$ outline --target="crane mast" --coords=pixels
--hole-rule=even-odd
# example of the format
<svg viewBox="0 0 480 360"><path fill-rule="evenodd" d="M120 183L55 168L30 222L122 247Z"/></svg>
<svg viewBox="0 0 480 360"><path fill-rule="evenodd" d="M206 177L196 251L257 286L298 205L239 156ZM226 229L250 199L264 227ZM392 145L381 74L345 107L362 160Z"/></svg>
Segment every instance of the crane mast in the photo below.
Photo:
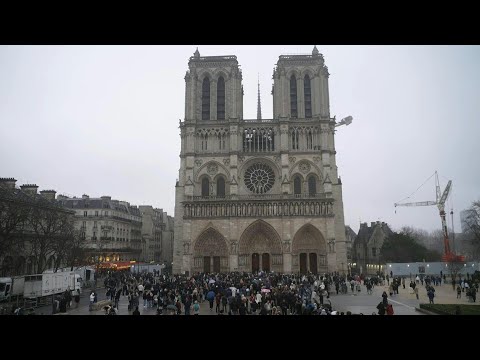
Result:
<svg viewBox="0 0 480 360"><path fill-rule="evenodd" d="M394 206L430 206L435 205L438 207L442 225L442 229L444 240L444 254L442 257L442 261L463 261L465 256L458 256L453 253L450 249L445 209L445 203L450 193L453 181L449 180L442 194L441 191L438 176L438 172L435 172L436 190L436 201L428 201L405 203L395 203Z"/></svg>

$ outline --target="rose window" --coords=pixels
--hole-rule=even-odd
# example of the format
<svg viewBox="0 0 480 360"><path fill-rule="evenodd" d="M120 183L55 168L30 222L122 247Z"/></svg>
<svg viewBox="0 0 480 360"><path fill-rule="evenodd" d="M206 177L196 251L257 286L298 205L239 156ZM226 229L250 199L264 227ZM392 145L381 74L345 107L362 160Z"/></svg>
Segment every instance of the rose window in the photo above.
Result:
<svg viewBox="0 0 480 360"><path fill-rule="evenodd" d="M245 184L248 189L254 193L258 194L262 194L266 193L273 187L275 180L275 175L272 169L268 165L260 163L256 163L249 167L246 171L244 177Z"/></svg>

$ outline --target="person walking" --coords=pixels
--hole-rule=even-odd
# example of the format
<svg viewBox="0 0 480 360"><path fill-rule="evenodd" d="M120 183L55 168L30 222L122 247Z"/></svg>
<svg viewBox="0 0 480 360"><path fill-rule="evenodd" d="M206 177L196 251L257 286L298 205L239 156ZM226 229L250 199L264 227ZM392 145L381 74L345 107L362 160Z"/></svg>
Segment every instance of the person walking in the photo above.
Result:
<svg viewBox="0 0 480 360"><path fill-rule="evenodd" d="M457 299L460 299L461 297L461 289L460 285L457 285L457 290L456 288L457 294Z"/></svg>
<svg viewBox="0 0 480 360"><path fill-rule="evenodd" d="M133 311L132 315L139 316L140 314L138 307L139 306L136 306L134 311Z"/></svg>
<svg viewBox="0 0 480 360"><path fill-rule="evenodd" d="M207 297L206 297L209 302L210 307L210 311L213 311L213 305L215 297L215 294L213 290L211 290L207 293Z"/></svg>
<svg viewBox="0 0 480 360"><path fill-rule="evenodd" d="M429 302L430 304L434 304L434 301L433 300L435 295L433 290L432 289L428 289L430 290L427 292L428 299L429 297Z"/></svg>
<svg viewBox="0 0 480 360"><path fill-rule="evenodd" d="M74 300L76 305L75 308L78 308L80 300L80 290L77 289L76 294L75 292Z"/></svg>
<svg viewBox="0 0 480 360"><path fill-rule="evenodd" d="M195 302L193 306L194 315L199 315L200 307L200 306L197 300L195 300Z"/></svg>
<svg viewBox="0 0 480 360"><path fill-rule="evenodd" d="M393 305L391 303L387 305L386 310L387 315L394 315Z"/></svg>

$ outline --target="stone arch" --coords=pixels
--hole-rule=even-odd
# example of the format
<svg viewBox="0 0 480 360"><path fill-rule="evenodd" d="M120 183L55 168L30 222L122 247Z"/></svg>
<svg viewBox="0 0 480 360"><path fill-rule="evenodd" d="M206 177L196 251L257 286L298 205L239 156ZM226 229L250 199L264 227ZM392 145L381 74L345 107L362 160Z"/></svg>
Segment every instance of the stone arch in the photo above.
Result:
<svg viewBox="0 0 480 360"><path fill-rule="evenodd" d="M213 180L216 190L215 195L220 197L222 196L226 196L229 194L229 190L227 184L228 183L228 179L225 175L220 173L215 176ZM222 180L223 182L223 194L221 193L222 185Z"/></svg>
<svg viewBox="0 0 480 360"><path fill-rule="evenodd" d="M302 69L301 73L301 77L304 78L305 78L306 75L308 75L311 81L313 79L315 75L314 76L314 71L310 68L307 67L307 68Z"/></svg>
<svg viewBox="0 0 480 360"><path fill-rule="evenodd" d="M254 256L261 257L266 254L269 255L263 257L261 265L258 269L269 270L279 272L283 272L283 255L281 243L281 239L276 230L269 224L262 220L256 220L245 229L240 238L239 243L239 270L248 272L252 271ZM268 259L268 264L264 262Z"/></svg>
<svg viewBox="0 0 480 360"><path fill-rule="evenodd" d="M208 174L207 170L209 165L215 164L216 165L218 170L215 174L211 175L209 175L211 181L213 178L219 174L223 174L226 178L226 179L230 179L230 174L226 167L219 162L214 160L211 160L202 165L197 171L194 178L194 181L197 182L199 181L199 177L203 176L204 174Z"/></svg>
<svg viewBox="0 0 480 360"><path fill-rule="evenodd" d="M292 69L291 69L286 73L286 77L290 82L290 78L292 77L292 75L298 80L300 78L301 74L301 72L294 68Z"/></svg>
<svg viewBox="0 0 480 360"><path fill-rule="evenodd" d="M213 72L212 77L214 81L219 81L217 80L222 76L226 84L229 79L229 76L227 71L223 68L218 68L220 69L217 69Z"/></svg>
<svg viewBox="0 0 480 360"><path fill-rule="evenodd" d="M207 70L203 70L198 73L198 80L200 84L200 86L203 82L204 78L208 77L210 82L211 81L213 80L213 76L211 72Z"/></svg>
<svg viewBox="0 0 480 360"><path fill-rule="evenodd" d="M192 268L194 272L229 272L229 267L228 260L229 254L227 242L226 238L218 231L212 227L209 227L200 234L194 243L193 250L193 257L194 263Z"/></svg>
<svg viewBox="0 0 480 360"><path fill-rule="evenodd" d="M304 273L310 271L314 273L323 273L327 272L327 266L326 255L327 257L326 241L323 235L316 227L311 224L306 224L297 231L294 237L292 245L292 271Z"/></svg>
<svg viewBox="0 0 480 360"><path fill-rule="evenodd" d="M308 172L309 177L311 173L313 173L317 175L320 182L322 179L322 173L320 169L316 164L311 161L307 159L302 159L298 161L290 168L289 173L289 177L292 178L292 174L295 173L301 173L301 171L299 167L300 164L304 163L308 163L310 165L310 169ZM303 176L304 180L305 179L307 177Z"/></svg>
<svg viewBox="0 0 480 360"><path fill-rule="evenodd" d="M311 177L315 178L316 184L316 194L323 193L323 185L321 179L321 177L317 174L313 172L309 173L308 173L305 178L307 188L306 189L308 194L310 194L310 179Z"/></svg>

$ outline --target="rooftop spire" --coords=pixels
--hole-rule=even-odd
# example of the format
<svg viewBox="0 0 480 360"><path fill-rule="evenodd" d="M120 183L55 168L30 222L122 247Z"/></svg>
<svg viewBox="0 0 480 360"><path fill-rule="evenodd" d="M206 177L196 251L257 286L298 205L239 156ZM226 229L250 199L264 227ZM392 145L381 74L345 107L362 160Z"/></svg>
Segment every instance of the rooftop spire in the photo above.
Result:
<svg viewBox="0 0 480 360"><path fill-rule="evenodd" d="M200 54L198 50L198 47L197 47L195 52L194 55L195 58L199 58L200 56Z"/></svg>
<svg viewBox="0 0 480 360"><path fill-rule="evenodd" d="M315 44L313 51L312 50L312 55L318 55L319 53L318 49L317 48Z"/></svg>
<svg viewBox="0 0 480 360"><path fill-rule="evenodd" d="M260 90L259 77L259 73L258 75L258 94L257 111L257 120L261 120L262 119L261 110Z"/></svg>

